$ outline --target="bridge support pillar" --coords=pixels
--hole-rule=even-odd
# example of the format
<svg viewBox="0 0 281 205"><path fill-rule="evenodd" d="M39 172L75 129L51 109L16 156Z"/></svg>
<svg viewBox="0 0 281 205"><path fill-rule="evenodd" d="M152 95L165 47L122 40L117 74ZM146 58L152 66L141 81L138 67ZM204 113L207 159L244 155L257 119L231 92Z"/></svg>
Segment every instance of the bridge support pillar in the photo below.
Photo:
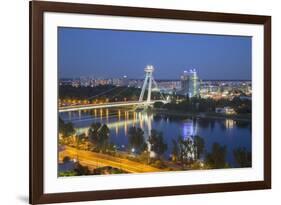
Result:
<svg viewBox="0 0 281 205"><path fill-rule="evenodd" d="M141 94L139 98L139 102L142 102L143 100L144 94L148 83L148 91L147 98L147 102L150 102L151 100L151 94L152 82L153 78L152 74L154 70L154 67L151 65L149 65L144 69L145 73L145 79L142 87Z"/></svg>

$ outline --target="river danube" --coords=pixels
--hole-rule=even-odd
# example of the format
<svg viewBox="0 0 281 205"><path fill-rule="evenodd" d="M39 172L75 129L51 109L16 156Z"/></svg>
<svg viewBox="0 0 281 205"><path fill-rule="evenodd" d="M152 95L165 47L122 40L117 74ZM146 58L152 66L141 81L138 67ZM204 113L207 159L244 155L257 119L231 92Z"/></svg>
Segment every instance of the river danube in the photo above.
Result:
<svg viewBox="0 0 281 205"><path fill-rule="evenodd" d="M200 117L187 117L169 116L155 113L139 112L127 108L111 109L97 109L73 112L59 113L60 117L66 122L72 122L74 125L78 133L86 133L90 125L93 123L99 122L108 126L110 130L110 139L111 143L115 144L119 150L126 150L128 143L128 131L130 127L134 126L142 128L147 139L152 129L162 132L165 142L168 146L168 148L164 155L166 159L169 159L172 151L172 140L178 138L179 136L183 138L198 135L204 139L205 143L205 153L211 151L212 145L216 142L227 147L226 161L232 168L236 166L233 154L233 149L240 147L244 147L251 152L252 136L250 121L240 121L229 119L219 119Z"/></svg>

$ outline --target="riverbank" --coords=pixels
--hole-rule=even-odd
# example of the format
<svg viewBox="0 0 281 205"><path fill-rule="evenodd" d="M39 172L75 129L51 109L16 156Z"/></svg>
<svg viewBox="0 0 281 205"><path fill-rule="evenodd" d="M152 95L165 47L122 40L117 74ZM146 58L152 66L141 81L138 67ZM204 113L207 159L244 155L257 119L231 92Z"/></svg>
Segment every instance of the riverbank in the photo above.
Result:
<svg viewBox="0 0 281 205"><path fill-rule="evenodd" d="M229 119L243 121L247 122L251 122L251 114L233 114L233 115L217 113L213 112L200 113L196 112L186 112L174 110L170 110L155 108L154 107L151 111L156 114L164 115L169 116L188 117L204 118L215 119Z"/></svg>

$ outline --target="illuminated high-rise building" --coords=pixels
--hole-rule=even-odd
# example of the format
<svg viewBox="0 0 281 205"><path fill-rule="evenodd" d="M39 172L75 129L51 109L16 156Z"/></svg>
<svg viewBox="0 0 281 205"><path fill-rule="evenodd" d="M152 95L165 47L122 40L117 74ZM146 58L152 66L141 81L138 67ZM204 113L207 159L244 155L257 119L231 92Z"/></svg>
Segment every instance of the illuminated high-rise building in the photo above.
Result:
<svg viewBox="0 0 281 205"><path fill-rule="evenodd" d="M180 76L181 84L181 89L183 92L188 90L188 78L189 80L188 72L187 71L183 71L185 72Z"/></svg>
<svg viewBox="0 0 281 205"><path fill-rule="evenodd" d="M123 86L128 86L129 82L128 78L125 74L121 80Z"/></svg>
<svg viewBox="0 0 281 205"><path fill-rule="evenodd" d="M181 80L181 93L186 96L191 97L198 97L200 93L200 82L197 73L195 69L192 69L188 71L184 71L183 76L182 74L180 78Z"/></svg>

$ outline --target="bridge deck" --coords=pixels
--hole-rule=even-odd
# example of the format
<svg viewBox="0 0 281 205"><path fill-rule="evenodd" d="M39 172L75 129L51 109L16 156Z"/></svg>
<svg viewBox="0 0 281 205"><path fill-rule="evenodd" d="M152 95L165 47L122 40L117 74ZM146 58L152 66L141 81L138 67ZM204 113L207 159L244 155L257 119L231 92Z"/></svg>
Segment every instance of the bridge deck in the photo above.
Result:
<svg viewBox="0 0 281 205"><path fill-rule="evenodd" d="M154 104L156 102L165 102L162 100L155 100L153 101L141 101L143 102L137 101L131 101L111 103L97 104L78 105L67 106L63 107L59 107L59 112L66 112L83 110L94 109L104 108L117 107L127 106L148 105Z"/></svg>

